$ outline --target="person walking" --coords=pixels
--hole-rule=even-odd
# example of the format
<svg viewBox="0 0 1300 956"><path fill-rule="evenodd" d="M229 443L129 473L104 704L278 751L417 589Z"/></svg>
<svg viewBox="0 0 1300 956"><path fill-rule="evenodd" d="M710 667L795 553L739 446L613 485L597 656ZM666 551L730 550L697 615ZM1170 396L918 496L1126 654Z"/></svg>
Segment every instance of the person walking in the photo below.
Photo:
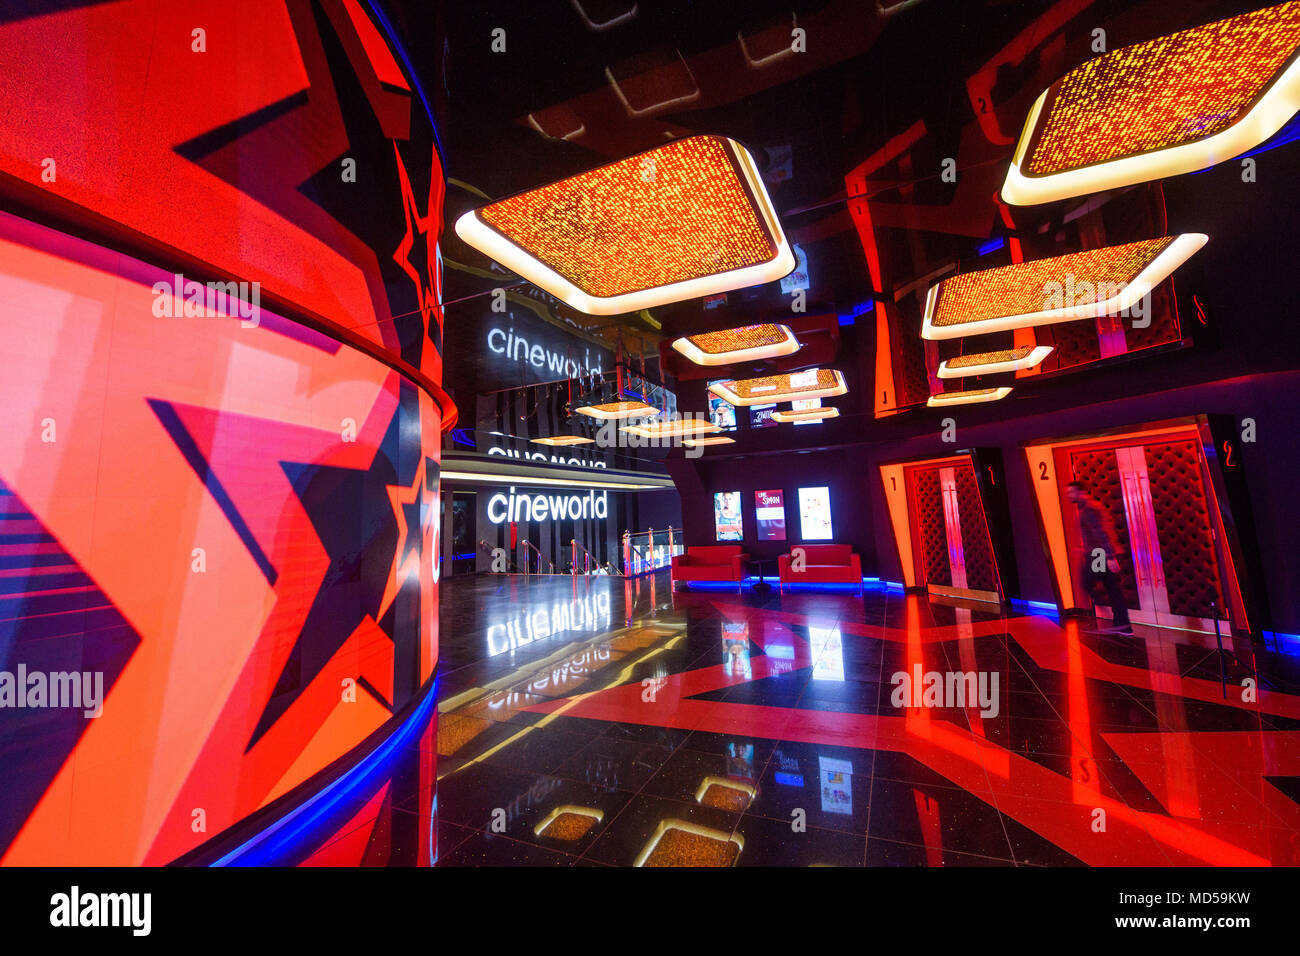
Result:
<svg viewBox="0 0 1300 956"><path fill-rule="evenodd" d="M1075 481L1067 485L1067 497L1076 506L1080 537L1084 547L1081 575L1083 586L1091 597L1095 582L1100 579L1107 593L1113 615L1112 626L1105 632L1129 636L1133 635L1126 599L1121 586L1119 556L1124 553L1109 514L1100 503L1090 496L1082 483ZM1104 570L1097 569L1104 555Z"/></svg>

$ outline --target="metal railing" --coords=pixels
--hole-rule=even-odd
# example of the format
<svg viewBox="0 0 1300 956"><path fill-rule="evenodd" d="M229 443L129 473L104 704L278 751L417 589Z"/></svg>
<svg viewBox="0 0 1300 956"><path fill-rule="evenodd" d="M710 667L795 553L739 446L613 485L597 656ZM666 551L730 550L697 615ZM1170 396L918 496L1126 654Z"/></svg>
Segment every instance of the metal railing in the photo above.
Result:
<svg viewBox="0 0 1300 956"><path fill-rule="evenodd" d="M669 528L657 531L652 528L644 532L631 533L625 531L623 537L623 573L630 577L640 576L670 565L672 557L684 553L680 529Z"/></svg>
<svg viewBox="0 0 1300 956"><path fill-rule="evenodd" d="M548 573L555 574L555 569L554 564L550 559L545 557L541 551L527 539L523 539L521 543L525 549L524 554L524 566L523 573L527 575L531 573L542 574L542 562L545 561L549 567ZM530 572L528 556L530 552L536 556L537 562L535 571Z"/></svg>
<svg viewBox="0 0 1300 956"><path fill-rule="evenodd" d="M584 574L590 575L593 570L601 567L598 559L583 545L575 539L571 539L571 554L572 554L570 571L571 575ZM582 571L579 571L579 552L581 552L583 559Z"/></svg>

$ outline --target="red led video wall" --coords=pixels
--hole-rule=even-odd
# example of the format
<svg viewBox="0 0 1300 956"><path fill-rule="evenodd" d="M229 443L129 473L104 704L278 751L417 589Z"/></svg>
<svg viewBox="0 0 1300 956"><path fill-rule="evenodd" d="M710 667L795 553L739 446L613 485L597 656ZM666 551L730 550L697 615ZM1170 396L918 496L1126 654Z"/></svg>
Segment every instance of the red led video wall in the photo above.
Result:
<svg viewBox="0 0 1300 956"><path fill-rule="evenodd" d="M437 656L439 435L456 417L442 392L438 253L443 176L431 121L380 27L359 1L124 3L60 3L48 14L0 19L0 69L24 81L0 84L0 319L5 367L0 392L0 708L0 864L167 864L303 785L392 721L429 688Z"/></svg>

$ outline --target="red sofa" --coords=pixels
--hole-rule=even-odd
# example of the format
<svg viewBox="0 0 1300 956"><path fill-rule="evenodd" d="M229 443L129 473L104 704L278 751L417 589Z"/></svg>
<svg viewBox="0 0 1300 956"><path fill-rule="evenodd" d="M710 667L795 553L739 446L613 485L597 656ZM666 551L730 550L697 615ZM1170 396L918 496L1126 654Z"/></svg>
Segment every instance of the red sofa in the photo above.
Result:
<svg viewBox="0 0 1300 956"><path fill-rule="evenodd" d="M708 546L688 547L685 554L673 556L671 560L671 581L674 589L679 582L688 583L694 581L722 581L735 582L739 590L746 571L748 556L740 546L720 546Z"/></svg>
<svg viewBox="0 0 1300 956"><path fill-rule="evenodd" d="M797 571L792 568L793 560L791 553L779 557L779 579L782 587L787 584L814 583L850 583L862 587L862 576L859 556L853 552L850 545L831 544L817 545L798 545L804 552L804 567Z"/></svg>

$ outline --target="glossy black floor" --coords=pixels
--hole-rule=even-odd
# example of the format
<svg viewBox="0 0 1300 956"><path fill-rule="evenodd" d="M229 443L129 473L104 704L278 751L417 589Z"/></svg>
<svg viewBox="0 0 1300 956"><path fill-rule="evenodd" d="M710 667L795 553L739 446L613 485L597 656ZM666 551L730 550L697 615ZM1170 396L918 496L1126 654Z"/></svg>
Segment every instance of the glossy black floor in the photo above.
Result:
<svg viewBox="0 0 1300 956"><path fill-rule="evenodd" d="M436 746L438 865L898 865L1260 864L1300 862L1300 809L1285 779L1300 774L1300 698L1294 697L1294 659L1278 658L1270 687L1252 704L1224 698L1214 637L1145 627L1127 641L1100 635L1090 621L1066 623L983 605L954 606L896 592L672 592L664 573L643 579L485 576L443 580ZM916 668L998 675L996 712L980 714L978 705L907 709L896 706L892 676ZM1095 829L1099 809L1112 823L1106 831Z"/></svg>

